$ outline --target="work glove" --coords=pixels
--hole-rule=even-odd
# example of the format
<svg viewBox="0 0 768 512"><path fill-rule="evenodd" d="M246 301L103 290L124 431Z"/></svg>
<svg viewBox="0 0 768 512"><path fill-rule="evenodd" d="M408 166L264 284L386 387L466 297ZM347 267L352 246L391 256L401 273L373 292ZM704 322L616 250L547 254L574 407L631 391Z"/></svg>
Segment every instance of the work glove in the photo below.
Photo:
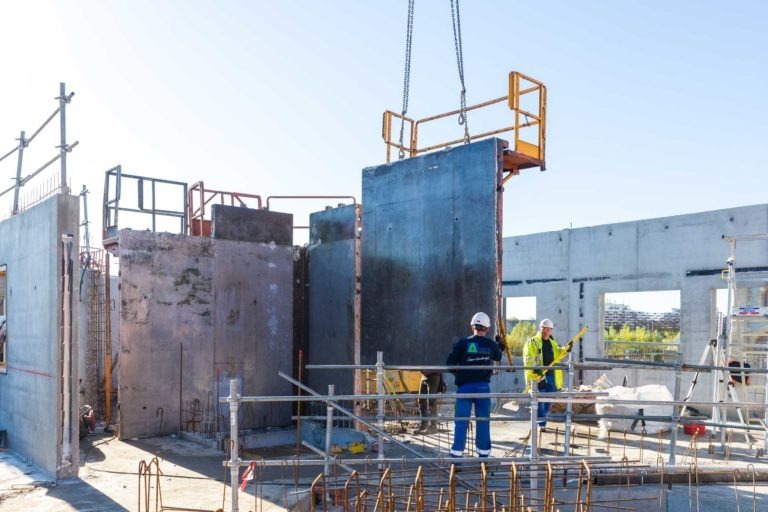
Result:
<svg viewBox="0 0 768 512"><path fill-rule="evenodd" d="M565 349L567 353L570 353L572 351L573 347L573 343L572 341L567 344Z"/></svg>
<svg viewBox="0 0 768 512"><path fill-rule="evenodd" d="M498 344L499 348L502 352L506 352L507 346L505 342L501 336L496 334L495 339L495 340Z"/></svg>

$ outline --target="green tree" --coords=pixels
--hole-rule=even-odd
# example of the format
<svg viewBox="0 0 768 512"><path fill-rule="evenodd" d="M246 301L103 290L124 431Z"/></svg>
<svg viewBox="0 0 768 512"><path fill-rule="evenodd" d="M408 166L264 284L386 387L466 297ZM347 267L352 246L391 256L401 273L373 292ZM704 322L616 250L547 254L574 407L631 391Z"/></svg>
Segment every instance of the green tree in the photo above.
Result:
<svg viewBox="0 0 768 512"><path fill-rule="evenodd" d="M535 322L519 321L506 336L506 342L509 347L512 354L515 355L521 355L524 344L530 338L536 334L537 330Z"/></svg>
<svg viewBox="0 0 768 512"><path fill-rule="evenodd" d="M609 326L605 331L605 340L609 342L620 342L606 344L607 351L606 355L611 356L623 356L627 350L632 350L639 354L664 352L674 350L667 344L679 342L679 331L659 331L651 330L641 326L633 328L626 324L617 329L613 326ZM657 344L666 344L661 346Z"/></svg>

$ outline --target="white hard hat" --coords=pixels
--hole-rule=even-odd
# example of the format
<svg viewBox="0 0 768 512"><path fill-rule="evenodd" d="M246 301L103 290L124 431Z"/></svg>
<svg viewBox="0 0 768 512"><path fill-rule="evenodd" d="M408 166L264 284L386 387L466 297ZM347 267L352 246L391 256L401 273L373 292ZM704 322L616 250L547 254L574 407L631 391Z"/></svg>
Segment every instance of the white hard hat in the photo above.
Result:
<svg viewBox="0 0 768 512"><path fill-rule="evenodd" d="M546 318L540 322L540 326L538 327L542 328L546 327L549 328L553 328L553 323L550 319Z"/></svg>
<svg viewBox="0 0 768 512"><path fill-rule="evenodd" d="M483 312L478 312L473 316L471 320L470 325L480 325L486 328L490 328L491 323L488 315Z"/></svg>

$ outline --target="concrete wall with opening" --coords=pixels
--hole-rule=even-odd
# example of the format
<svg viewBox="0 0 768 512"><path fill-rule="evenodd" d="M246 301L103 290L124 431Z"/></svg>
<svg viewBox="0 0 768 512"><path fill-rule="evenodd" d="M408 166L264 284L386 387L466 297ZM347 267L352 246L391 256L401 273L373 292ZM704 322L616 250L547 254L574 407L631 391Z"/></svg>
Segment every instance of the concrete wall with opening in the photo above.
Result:
<svg viewBox="0 0 768 512"><path fill-rule="evenodd" d="M602 296L607 293L667 290L679 290L681 306L681 349L684 362L698 363L707 343L716 333L716 303L714 290L725 288L727 283L720 278L731 249L721 235L738 235L768 232L768 205L755 205L691 214L504 238L503 295L512 297L533 296L537 297L537 314L539 318L550 317L555 323L555 338L564 343L586 324L591 328L575 351L577 357L604 357ZM626 375L631 385L662 383L673 389L673 372L618 369L608 373L615 384L620 384ZM760 241L739 251L739 266L754 267L766 264L766 244ZM693 399L708 400L712 394L708 375L701 375ZM591 383L599 374L595 371L587 371L581 376L584 383Z"/></svg>
<svg viewBox="0 0 768 512"><path fill-rule="evenodd" d="M57 195L0 223L0 264L6 267L7 350L0 371L0 430L5 431L7 447L25 458L55 479L77 476L79 462L78 435L77 337L78 333L77 309L79 201L77 196ZM65 243L63 236L67 234L75 235ZM70 311L65 315L65 305Z"/></svg>

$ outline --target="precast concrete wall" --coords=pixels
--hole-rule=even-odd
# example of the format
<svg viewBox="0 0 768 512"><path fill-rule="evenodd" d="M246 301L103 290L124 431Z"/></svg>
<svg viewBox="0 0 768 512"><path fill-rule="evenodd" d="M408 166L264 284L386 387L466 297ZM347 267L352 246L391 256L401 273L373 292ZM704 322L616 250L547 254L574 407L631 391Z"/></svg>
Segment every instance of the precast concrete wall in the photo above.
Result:
<svg viewBox="0 0 768 512"><path fill-rule="evenodd" d="M350 205L310 214L310 241L308 250L309 268L308 294L309 298L309 345L306 363L314 364L355 364L355 306L356 286L360 286L355 277L355 260L358 205ZM318 369L308 371L308 385L322 394L326 393L329 384L335 385L335 394L354 394L354 375L352 370L326 370Z"/></svg>
<svg viewBox="0 0 768 512"><path fill-rule="evenodd" d="M395 365L443 365L454 341L470 334L469 322L474 312L483 311L495 320L499 288L501 187L502 179L502 141L494 138L365 169L362 175L362 363L376 363L376 351L383 351L385 363Z"/></svg>
<svg viewBox="0 0 768 512"><path fill-rule="evenodd" d="M7 265L7 359L0 371L0 430L6 430L7 446L56 479L77 476L79 462L78 423L78 301L77 297L78 271L78 255L79 197L57 195L0 223L0 264ZM68 286L64 278L65 258L70 262L69 271L71 277ZM68 326L65 330L64 308L66 302L71 304ZM63 244L62 237L66 234L74 235L70 242ZM71 300L66 300L66 288L72 292Z"/></svg>
<svg viewBox="0 0 768 512"><path fill-rule="evenodd" d="M698 364L710 339L716 336L715 290L728 287L720 274L730 253L730 245L722 239L722 235L742 235L768 232L768 205L755 205L692 214L504 238L503 293L505 297L535 297L537 316L551 318L554 323L554 336L561 342L567 341L584 325L591 327L576 351L577 357L603 357L604 345L601 309L602 299L606 293L679 290L681 299L681 349L684 363ZM674 371L623 369L605 372L615 384L621 384L626 375L630 385L661 383L674 390ZM754 241L738 245L737 267L765 267L768 263L768 241ZM711 400L711 385L709 374L701 374L693 400ZM585 371L582 377L583 383L590 383L603 372ZM694 374L685 373L683 380L686 392Z"/></svg>
<svg viewBox="0 0 768 512"><path fill-rule="evenodd" d="M242 396L291 394L291 386L276 374L280 370L290 374L292 370L293 247L285 245L233 241L180 235L123 230L119 232L120 256L120 357L119 370L120 436L126 438L190 430L229 430L228 404L218 404L218 397L229 395L229 379L238 379ZM240 426L246 429L290 424L290 404L251 404L241 406ZM217 425L194 424L207 417Z"/></svg>
<svg viewBox="0 0 768 512"><path fill-rule="evenodd" d="M292 214L217 204L212 206L212 237L218 239L271 243L289 246L293 244L293 218Z"/></svg>

